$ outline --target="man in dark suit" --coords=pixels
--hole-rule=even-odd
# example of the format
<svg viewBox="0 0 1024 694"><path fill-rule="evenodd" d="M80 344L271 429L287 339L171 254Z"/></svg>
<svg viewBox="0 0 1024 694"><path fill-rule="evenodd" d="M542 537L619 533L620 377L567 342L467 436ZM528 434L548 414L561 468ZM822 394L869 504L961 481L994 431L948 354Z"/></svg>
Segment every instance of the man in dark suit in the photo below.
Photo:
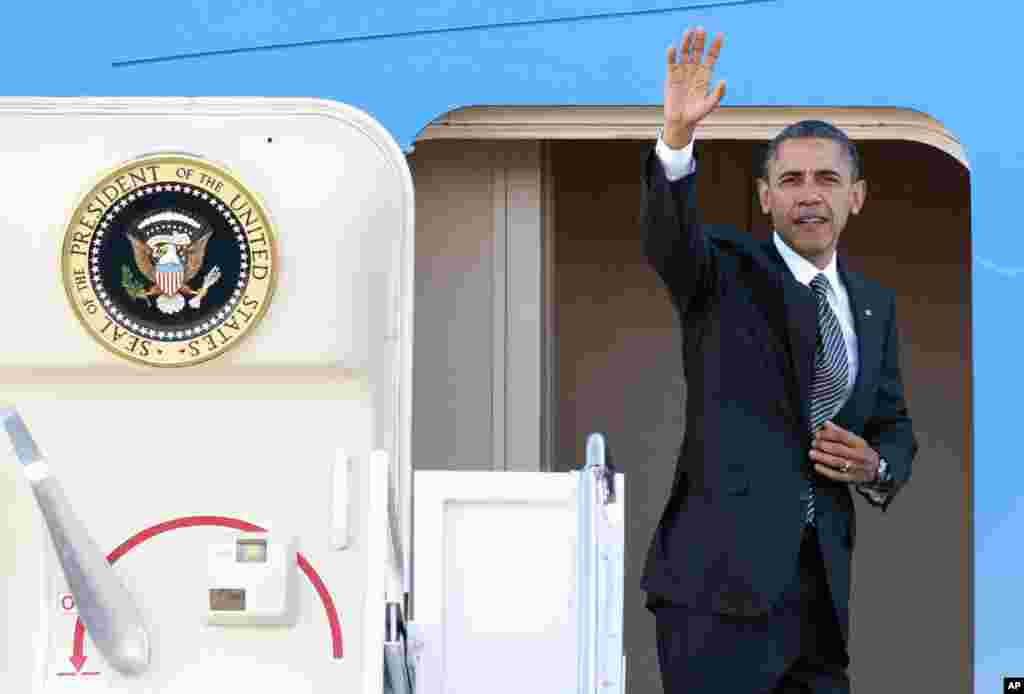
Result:
<svg viewBox="0 0 1024 694"><path fill-rule="evenodd" d="M909 478L917 444L904 399L893 293L848 270L835 249L848 218L862 209L866 192L856 148L841 131L822 121L803 121L784 130L770 145L757 183L762 211L771 215L775 232L768 242L757 242L750 234L700 222L696 205L697 162L693 152L694 127L722 101L724 82L709 94L711 72L723 44L718 35L704 56L706 33L699 29L685 33L679 53L670 47L665 86L664 127L645 164L641 224L646 255L668 289L680 317L687 388L685 435L670 496L650 548L642 582L656 620L659 659L666 694L820 692L849 692L848 609L855 522L852 488L884 511Z"/></svg>

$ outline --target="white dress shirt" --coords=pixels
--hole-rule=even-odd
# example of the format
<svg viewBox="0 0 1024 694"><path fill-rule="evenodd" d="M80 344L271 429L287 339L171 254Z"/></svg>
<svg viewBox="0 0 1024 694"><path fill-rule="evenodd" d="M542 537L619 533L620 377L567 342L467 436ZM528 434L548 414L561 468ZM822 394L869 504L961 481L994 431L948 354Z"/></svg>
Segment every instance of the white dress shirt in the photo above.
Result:
<svg viewBox="0 0 1024 694"><path fill-rule="evenodd" d="M854 321L848 293L838 273L835 252L825 270L820 270L812 263L792 249L777 232L772 232L775 245L795 279L808 287L815 276L822 271L828 280L829 288L827 295L828 302L841 327L845 343L848 366L847 384L837 411L844 406L852 393L859 364L859 353ZM668 180L675 181L696 172L696 163L693 153L694 142L692 141L682 149L673 149L667 146L659 135L655 148L655 152L663 167ZM877 503L882 503L886 495L880 493L866 483L857 486ZM881 473L885 473L884 464Z"/></svg>

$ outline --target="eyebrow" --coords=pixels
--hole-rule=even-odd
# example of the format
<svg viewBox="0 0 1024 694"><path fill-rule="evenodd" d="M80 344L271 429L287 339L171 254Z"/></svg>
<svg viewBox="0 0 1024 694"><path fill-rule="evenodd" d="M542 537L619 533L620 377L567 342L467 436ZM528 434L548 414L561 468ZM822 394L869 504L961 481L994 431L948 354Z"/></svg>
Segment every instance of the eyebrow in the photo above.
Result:
<svg viewBox="0 0 1024 694"><path fill-rule="evenodd" d="M839 171L832 169L818 169L813 172L814 176L826 175L830 174L841 178L842 176ZM785 170L778 174L777 179L781 179L784 177L794 175L802 176L804 172L801 170L792 169L788 170Z"/></svg>

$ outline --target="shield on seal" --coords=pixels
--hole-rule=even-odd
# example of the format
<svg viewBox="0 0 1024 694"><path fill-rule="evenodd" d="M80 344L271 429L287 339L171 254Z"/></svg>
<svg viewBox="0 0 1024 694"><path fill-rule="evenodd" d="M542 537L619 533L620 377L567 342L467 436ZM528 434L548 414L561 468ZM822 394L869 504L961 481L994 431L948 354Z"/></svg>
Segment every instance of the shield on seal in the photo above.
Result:
<svg viewBox="0 0 1024 694"><path fill-rule="evenodd" d="M169 296L175 295L181 287L184 280L184 267L180 262L158 263L155 268L155 276L156 282L163 293Z"/></svg>

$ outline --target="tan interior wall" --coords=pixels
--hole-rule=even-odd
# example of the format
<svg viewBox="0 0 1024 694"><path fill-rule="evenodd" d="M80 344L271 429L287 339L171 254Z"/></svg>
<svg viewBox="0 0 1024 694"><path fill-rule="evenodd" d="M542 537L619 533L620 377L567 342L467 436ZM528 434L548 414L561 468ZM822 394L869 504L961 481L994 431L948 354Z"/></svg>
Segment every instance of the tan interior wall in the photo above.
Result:
<svg viewBox="0 0 1024 694"><path fill-rule="evenodd" d="M416 278L413 393L413 456L416 469L537 471L542 468L542 336L544 320L543 291L543 221L541 147L536 141L504 141L500 142L429 142L419 145L410 160L416 189Z"/></svg>
<svg viewBox="0 0 1024 694"><path fill-rule="evenodd" d="M879 141L860 146L870 187L866 210L846 228L841 246L854 268L897 291L904 379L921 446L912 482L884 516L858 499L858 545L855 557L851 632L851 673L857 691L968 691L973 677L969 664L971 547L968 514L970 494L969 247L969 184L966 171L953 159L923 144ZM639 579L648 543L668 495L676 450L682 437L684 396L677 319L664 289L641 256L638 227L639 175L646 142L560 142L552 145L555 221L555 318L559 381L558 469L572 469L582 461L581 440L590 431L606 432L614 459L627 478L626 643L630 694L660 693L652 619L642 607ZM743 142L717 142L699 145L700 203L707 221L732 223L766 236L769 226L755 203L753 183L755 144Z"/></svg>
<svg viewBox="0 0 1024 694"><path fill-rule="evenodd" d="M424 143L410 159L416 190L416 238L412 449L415 469L492 469L492 397L493 351L491 341L494 312L493 171L497 158L494 146L483 143L461 143L456 147L443 143Z"/></svg>

